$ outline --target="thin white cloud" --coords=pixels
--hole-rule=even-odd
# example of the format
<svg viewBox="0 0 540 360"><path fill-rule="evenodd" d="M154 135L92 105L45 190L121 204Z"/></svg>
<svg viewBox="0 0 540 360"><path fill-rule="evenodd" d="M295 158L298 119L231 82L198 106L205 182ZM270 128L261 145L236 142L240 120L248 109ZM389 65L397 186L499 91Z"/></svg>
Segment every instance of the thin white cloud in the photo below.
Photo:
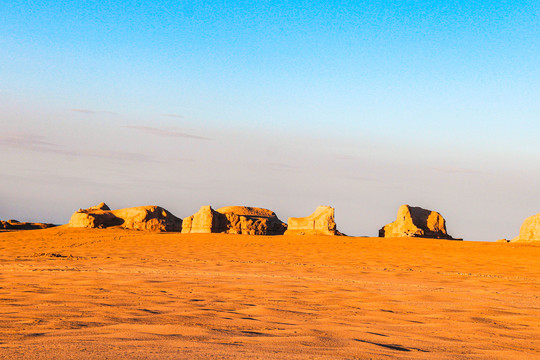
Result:
<svg viewBox="0 0 540 360"><path fill-rule="evenodd" d="M148 134L164 137L183 138L195 139L200 140L211 140L210 138L186 133L173 130L168 130L151 127L143 126L125 126L123 127L141 131Z"/></svg>
<svg viewBox="0 0 540 360"><path fill-rule="evenodd" d="M163 116L177 118L184 118L184 116L182 115L171 113L165 113L161 115Z"/></svg>
<svg viewBox="0 0 540 360"><path fill-rule="evenodd" d="M286 163L268 162L269 163L265 163L266 167L267 167L274 170L296 170L300 167L299 166L287 164Z"/></svg>
<svg viewBox="0 0 540 360"><path fill-rule="evenodd" d="M154 162L155 159L143 154L119 151L93 150L68 149L48 141L44 137L27 134L11 134L9 135L0 136L0 146L8 146L6 147L21 149L43 153L51 153L76 157L93 157L114 160L140 162Z"/></svg>
<svg viewBox="0 0 540 360"><path fill-rule="evenodd" d="M350 175L344 177L346 178L357 181L364 182L382 182L380 179L367 177L363 177L359 176Z"/></svg>
<svg viewBox="0 0 540 360"><path fill-rule="evenodd" d="M467 174L477 174L482 173L482 171L473 169L459 168L452 168L448 167L446 168L434 168L434 170L445 173Z"/></svg>
<svg viewBox="0 0 540 360"><path fill-rule="evenodd" d="M29 149L46 147L51 149L59 146L50 142L46 141L44 137L30 134L8 134L6 135L0 136L0 145L4 145L12 147L24 148Z"/></svg>
<svg viewBox="0 0 540 360"><path fill-rule="evenodd" d="M102 114L106 114L117 115L117 113L109 111L95 110L85 109L72 108L70 111L84 114L89 115Z"/></svg>

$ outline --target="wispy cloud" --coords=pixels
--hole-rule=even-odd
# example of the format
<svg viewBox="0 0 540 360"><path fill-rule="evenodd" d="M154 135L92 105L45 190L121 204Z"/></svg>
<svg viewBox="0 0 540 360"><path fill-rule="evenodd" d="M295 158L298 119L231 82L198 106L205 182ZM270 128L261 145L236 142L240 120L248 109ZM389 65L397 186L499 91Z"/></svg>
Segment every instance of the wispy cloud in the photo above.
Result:
<svg viewBox="0 0 540 360"><path fill-rule="evenodd" d="M62 146L47 141L44 137L27 134L12 134L8 135L0 136L0 146L4 146L43 153L51 153L76 157L93 157L114 160L140 162L152 162L156 160L147 155L129 152L119 151L95 150L90 150L68 149Z"/></svg>
<svg viewBox="0 0 540 360"><path fill-rule="evenodd" d="M435 168L433 169L439 172L447 173L466 174L477 174L482 173L482 171L473 169L459 168L454 168L449 167L445 168Z"/></svg>
<svg viewBox="0 0 540 360"><path fill-rule="evenodd" d="M177 118L184 118L184 116L182 115L171 113L163 113L165 114L160 114L163 116Z"/></svg>
<svg viewBox="0 0 540 360"><path fill-rule="evenodd" d="M13 147L30 149L37 148L37 149L46 148L53 149L59 146L45 140L45 138L41 136L37 136L29 134L9 134L0 136L0 145L5 145Z"/></svg>
<svg viewBox="0 0 540 360"><path fill-rule="evenodd" d="M379 179L367 177L357 176L352 175L348 176L345 176L346 178L357 181L364 182L381 182L381 180Z"/></svg>
<svg viewBox="0 0 540 360"><path fill-rule="evenodd" d="M84 114L89 115L102 114L106 114L117 115L117 113L109 111L95 110L85 109L72 108L70 111Z"/></svg>
<svg viewBox="0 0 540 360"><path fill-rule="evenodd" d="M335 154L334 154L330 156L335 160L344 161L353 161L361 159L357 156L351 155Z"/></svg>
<svg viewBox="0 0 540 360"><path fill-rule="evenodd" d="M183 138L195 139L200 140L211 140L210 138L186 133L173 130L160 129L158 128L143 126L125 126L123 127L141 131L148 134L164 137Z"/></svg>
<svg viewBox="0 0 540 360"><path fill-rule="evenodd" d="M270 162L266 163L265 162L266 167L267 167L274 170L295 170L299 168L298 166L288 164L284 163Z"/></svg>

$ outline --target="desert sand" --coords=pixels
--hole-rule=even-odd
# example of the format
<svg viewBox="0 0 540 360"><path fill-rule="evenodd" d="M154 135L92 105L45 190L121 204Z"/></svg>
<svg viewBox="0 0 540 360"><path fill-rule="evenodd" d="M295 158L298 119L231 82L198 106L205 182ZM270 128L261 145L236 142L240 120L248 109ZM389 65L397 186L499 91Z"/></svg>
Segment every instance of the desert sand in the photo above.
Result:
<svg viewBox="0 0 540 360"><path fill-rule="evenodd" d="M366 238L323 236L260 236L217 234L152 233L121 229L74 229L63 226L42 230L0 232L0 358L14 359L424 359L540 359L540 246L516 243L463 242L418 238Z"/></svg>

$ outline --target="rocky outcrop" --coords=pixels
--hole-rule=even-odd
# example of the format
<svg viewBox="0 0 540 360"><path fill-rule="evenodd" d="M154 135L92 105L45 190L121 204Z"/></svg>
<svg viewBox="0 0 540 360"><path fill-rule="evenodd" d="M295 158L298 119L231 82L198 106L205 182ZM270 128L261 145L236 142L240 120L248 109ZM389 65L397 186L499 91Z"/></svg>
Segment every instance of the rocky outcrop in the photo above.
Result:
<svg viewBox="0 0 540 360"><path fill-rule="evenodd" d="M288 226L285 235L343 235L337 230L334 218L334 208L327 206L318 206L314 213L309 216L301 218L296 218L292 217L288 219Z"/></svg>
<svg viewBox="0 0 540 360"><path fill-rule="evenodd" d="M158 232L171 231L181 231L182 224L182 220L159 206L145 206L111 210L106 204L102 203L98 205L84 210L80 209L73 214L69 222L69 227L100 228L105 228L115 226L119 226L123 228Z"/></svg>
<svg viewBox="0 0 540 360"><path fill-rule="evenodd" d="M396 220L379 230L379 237L418 237L433 238L452 239L452 237L447 233L445 219L437 212L417 207L412 207L408 205L403 205L399 208Z"/></svg>
<svg viewBox="0 0 540 360"><path fill-rule="evenodd" d="M11 219L11 220L0 221L0 229L5 230L30 230L43 229L58 226L53 224L47 223L40 223L22 222L15 220Z"/></svg>
<svg viewBox="0 0 540 360"><path fill-rule="evenodd" d="M540 213L529 217L521 224L519 235L512 240L512 242L540 242Z"/></svg>
<svg viewBox="0 0 540 360"><path fill-rule="evenodd" d="M199 211L189 217L184 218L182 226L182 233L216 233L225 232L227 228L227 221L226 216L212 209L210 205L200 207Z"/></svg>
<svg viewBox="0 0 540 360"><path fill-rule="evenodd" d="M228 233L255 235L281 235L285 232L287 225L281 221L273 211L267 209L252 207L234 206L220 208L216 211L226 216L228 221Z"/></svg>
<svg viewBox="0 0 540 360"><path fill-rule="evenodd" d="M105 228L115 226L119 226L123 224L124 220L114 215L112 211L106 210L96 209L96 207L92 207L87 209L80 209L72 215L68 224L69 227L78 228Z"/></svg>
<svg viewBox="0 0 540 360"><path fill-rule="evenodd" d="M275 213L269 210L261 208L238 206L223 207L217 210L212 209L211 206L202 206L198 212L183 220L182 233L223 233L238 234L261 235L276 235L283 234L287 226L278 219Z"/></svg>

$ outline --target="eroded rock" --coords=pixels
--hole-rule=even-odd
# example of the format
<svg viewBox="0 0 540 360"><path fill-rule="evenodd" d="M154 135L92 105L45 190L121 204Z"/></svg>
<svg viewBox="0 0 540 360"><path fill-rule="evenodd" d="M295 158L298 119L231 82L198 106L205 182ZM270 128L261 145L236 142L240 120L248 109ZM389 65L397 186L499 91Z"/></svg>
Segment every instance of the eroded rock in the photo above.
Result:
<svg viewBox="0 0 540 360"><path fill-rule="evenodd" d="M43 229L57 226L58 225L47 223L43 223L21 222L17 220L11 219L9 220L4 220L0 221L0 229L5 230L30 230Z"/></svg>
<svg viewBox="0 0 540 360"><path fill-rule="evenodd" d="M102 203L99 205L82 210L81 209L73 214L69 222L69 227L102 228L117 226L128 229L162 232L167 231L181 231L182 224L182 220L166 210L158 206L145 206L111 210L106 204Z"/></svg>
<svg viewBox="0 0 540 360"><path fill-rule="evenodd" d="M212 209L210 205L200 207L199 211L189 217L184 218L182 226L182 233L215 233L224 232L227 228L227 220L224 215Z"/></svg>
<svg viewBox="0 0 540 360"><path fill-rule="evenodd" d="M407 205L403 205L399 208L397 217L395 221L385 226L379 230L379 237L420 237L433 238L452 239L452 237L447 233L445 219L437 212L421 208L422 207L414 207Z"/></svg>
<svg viewBox="0 0 540 360"><path fill-rule="evenodd" d="M310 216L299 218L292 217L288 219L288 223L286 235L343 235L337 230L334 218L334 208L327 206L319 206Z"/></svg>
<svg viewBox="0 0 540 360"><path fill-rule="evenodd" d="M218 209L217 212L226 215L228 222L228 233L232 233L254 235L281 235L285 232L287 225L281 221L273 211L262 208L239 206L231 206Z"/></svg>
<svg viewBox="0 0 540 360"><path fill-rule="evenodd" d="M237 206L224 207L216 210L212 209L211 206L202 206L198 212L183 220L182 233L223 233L238 234L261 235L276 235L283 234L287 226L278 219L275 213L266 209L253 207Z"/></svg>
<svg viewBox="0 0 540 360"><path fill-rule="evenodd" d="M525 219L520 228L519 235L512 240L512 242L540 242L540 213L529 217Z"/></svg>

